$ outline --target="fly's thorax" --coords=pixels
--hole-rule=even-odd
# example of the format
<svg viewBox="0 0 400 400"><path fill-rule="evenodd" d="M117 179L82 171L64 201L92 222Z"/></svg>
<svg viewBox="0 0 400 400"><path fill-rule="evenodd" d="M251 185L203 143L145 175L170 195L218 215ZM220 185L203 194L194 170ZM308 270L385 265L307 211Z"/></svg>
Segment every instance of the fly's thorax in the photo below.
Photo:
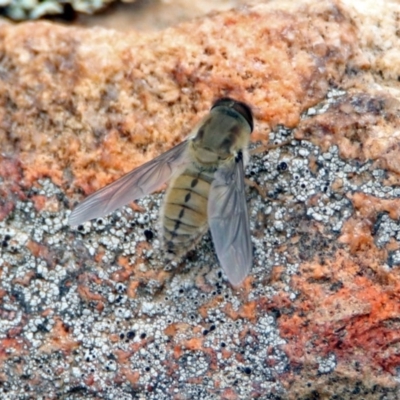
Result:
<svg viewBox="0 0 400 400"><path fill-rule="evenodd" d="M162 238L163 246L166 252L166 257L172 259L180 256L184 254L196 244L208 228L207 209L208 199L211 185L213 178L213 172L208 172L198 168L195 164L191 164L170 183L165 198L161 218Z"/></svg>
<svg viewBox="0 0 400 400"><path fill-rule="evenodd" d="M210 149L205 148L201 146L195 141L190 141L188 148L189 155L194 167L199 171L206 171L209 173L215 172L219 165L221 158L218 153Z"/></svg>
<svg viewBox="0 0 400 400"><path fill-rule="evenodd" d="M192 148L195 158L206 163L213 163L218 165L220 160L226 160L235 155L241 150L247 147L249 142L251 130L249 125L239 113L233 110L222 107L217 107L211 111L209 116L199 128L196 135L192 140Z"/></svg>

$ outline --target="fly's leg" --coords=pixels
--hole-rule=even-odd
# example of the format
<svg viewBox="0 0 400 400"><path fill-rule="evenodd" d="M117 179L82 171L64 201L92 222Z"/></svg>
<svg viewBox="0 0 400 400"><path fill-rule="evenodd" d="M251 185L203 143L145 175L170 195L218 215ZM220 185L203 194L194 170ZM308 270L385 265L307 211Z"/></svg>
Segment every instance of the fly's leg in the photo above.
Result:
<svg viewBox="0 0 400 400"><path fill-rule="evenodd" d="M265 153L271 150L273 150L291 144L291 143L293 139L277 144L268 144L270 143L263 144L249 151L249 155L253 155L263 153Z"/></svg>

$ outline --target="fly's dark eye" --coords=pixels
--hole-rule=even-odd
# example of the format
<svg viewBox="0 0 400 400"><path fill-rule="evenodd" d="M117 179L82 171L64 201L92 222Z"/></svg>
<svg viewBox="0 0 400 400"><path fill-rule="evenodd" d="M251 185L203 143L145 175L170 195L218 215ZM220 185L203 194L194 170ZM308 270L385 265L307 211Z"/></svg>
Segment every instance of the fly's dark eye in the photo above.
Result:
<svg viewBox="0 0 400 400"><path fill-rule="evenodd" d="M216 107L227 107L233 109L241 115L248 123L250 127L252 133L254 126L253 121L253 117L251 109L248 105L242 102L237 101L233 99L226 97L227 98L222 98L217 100L213 105L211 109L211 110L215 108Z"/></svg>
<svg viewBox="0 0 400 400"><path fill-rule="evenodd" d="M253 119L252 112L249 106L248 107L245 103L239 102L235 102L232 108L236 110L239 114L241 114L248 123L251 129L251 133L252 132L254 127L253 124Z"/></svg>

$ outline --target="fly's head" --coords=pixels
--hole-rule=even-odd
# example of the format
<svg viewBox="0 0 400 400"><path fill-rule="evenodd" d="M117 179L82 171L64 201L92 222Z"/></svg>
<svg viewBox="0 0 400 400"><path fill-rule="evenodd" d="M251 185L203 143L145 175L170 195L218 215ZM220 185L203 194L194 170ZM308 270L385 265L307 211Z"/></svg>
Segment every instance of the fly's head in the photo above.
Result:
<svg viewBox="0 0 400 400"><path fill-rule="evenodd" d="M221 98L214 103L208 116L198 130L194 140L196 148L211 152L217 155L219 160L224 160L235 155L242 149L247 148L251 133L253 129L253 117L250 107L243 103L230 98Z"/></svg>

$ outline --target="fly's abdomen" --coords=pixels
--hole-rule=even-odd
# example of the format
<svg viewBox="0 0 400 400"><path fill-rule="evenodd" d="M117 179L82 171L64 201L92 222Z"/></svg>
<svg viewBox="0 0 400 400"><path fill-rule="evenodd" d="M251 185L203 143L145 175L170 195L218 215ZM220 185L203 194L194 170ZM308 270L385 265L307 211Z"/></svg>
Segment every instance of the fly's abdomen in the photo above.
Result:
<svg viewBox="0 0 400 400"><path fill-rule="evenodd" d="M163 245L167 253L168 258L178 257L184 254L194 246L208 228L207 217L207 205L212 178L209 174L201 173L192 166L188 168L171 183L167 192L164 203L164 208L161 221L163 230Z"/></svg>

